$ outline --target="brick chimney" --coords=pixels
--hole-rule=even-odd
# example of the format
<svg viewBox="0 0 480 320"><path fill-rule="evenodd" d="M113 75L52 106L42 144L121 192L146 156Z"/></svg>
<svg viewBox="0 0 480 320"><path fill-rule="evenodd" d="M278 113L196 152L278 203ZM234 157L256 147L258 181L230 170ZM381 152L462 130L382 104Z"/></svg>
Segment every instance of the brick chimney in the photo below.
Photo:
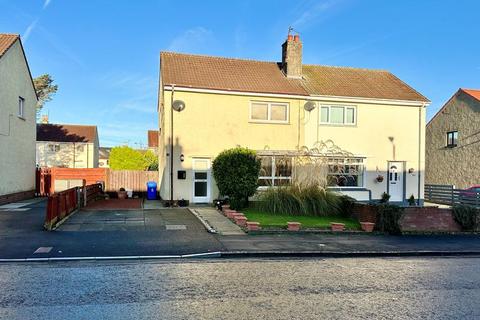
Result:
<svg viewBox="0 0 480 320"><path fill-rule="evenodd" d="M288 77L293 78L302 78L302 44L299 35L297 34L293 36L289 34L286 41L282 45L282 70Z"/></svg>

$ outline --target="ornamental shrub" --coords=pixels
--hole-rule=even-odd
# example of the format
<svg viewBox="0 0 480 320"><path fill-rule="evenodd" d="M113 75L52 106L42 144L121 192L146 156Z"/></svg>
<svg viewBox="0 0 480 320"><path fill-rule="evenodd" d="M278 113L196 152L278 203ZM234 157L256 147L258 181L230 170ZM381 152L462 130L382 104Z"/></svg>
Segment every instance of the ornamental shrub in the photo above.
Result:
<svg viewBox="0 0 480 320"><path fill-rule="evenodd" d="M452 210L454 218L461 226L463 230L468 231L475 230L478 226L479 210L472 206L466 205L455 205Z"/></svg>
<svg viewBox="0 0 480 320"><path fill-rule="evenodd" d="M214 160L212 164L213 174L221 195L229 197L231 207L234 209L240 209L248 205L248 198L256 193L258 185L258 179L261 166L260 160L256 156L256 152L246 148L239 147L222 151Z"/></svg>
<svg viewBox="0 0 480 320"><path fill-rule="evenodd" d="M388 233L393 234L400 234L401 232L400 224L400 220L404 212L404 208L395 205L387 204L380 204L376 206L377 208L377 218L376 227L379 231Z"/></svg>
<svg viewBox="0 0 480 320"><path fill-rule="evenodd" d="M320 216L328 216L341 214L342 210L342 200L340 196L315 184L307 185L301 185L295 184L290 186L275 187L271 187L259 194L257 207L262 211L277 214L301 215Z"/></svg>

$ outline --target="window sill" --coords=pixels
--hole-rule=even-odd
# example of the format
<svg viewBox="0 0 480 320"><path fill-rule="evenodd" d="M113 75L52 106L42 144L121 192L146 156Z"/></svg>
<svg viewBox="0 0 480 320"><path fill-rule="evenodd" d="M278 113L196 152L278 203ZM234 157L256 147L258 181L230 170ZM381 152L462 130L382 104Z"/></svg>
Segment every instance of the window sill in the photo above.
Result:
<svg viewBox="0 0 480 320"><path fill-rule="evenodd" d="M325 123L319 123L319 126L324 126L341 127L357 127L357 126L356 122L355 124L341 124Z"/></svg>
<svg viewBox="0 0 480 320"><path fill-rule="evenodd" d="M265 120L267 121L257 120L249 120L249 123L258 124L276 124L287 125L291 124L287 121L288 122L280 121L271 121Z"/></svg>

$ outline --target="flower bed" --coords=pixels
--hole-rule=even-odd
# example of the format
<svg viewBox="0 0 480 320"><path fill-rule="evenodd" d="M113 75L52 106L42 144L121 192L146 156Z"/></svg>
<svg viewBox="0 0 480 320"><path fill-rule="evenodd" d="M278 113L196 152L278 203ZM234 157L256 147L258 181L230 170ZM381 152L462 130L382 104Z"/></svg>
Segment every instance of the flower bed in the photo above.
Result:
<svg viewBox="0 0 480 320"><path fill-rule="evenodd" d="M256 209L249 208L242 210L242 211L249 221L254 221L259 222L261 227L265 229L272 228L286 228L288 222L301 222L301 229L319 229L330 230L331 226L331 222L344 223L346 230L352 230L356 231L361 229L360 223L356 219L352 218L337 216L315 216L293 215L288 215L274 214L262 212Z"/></svg>

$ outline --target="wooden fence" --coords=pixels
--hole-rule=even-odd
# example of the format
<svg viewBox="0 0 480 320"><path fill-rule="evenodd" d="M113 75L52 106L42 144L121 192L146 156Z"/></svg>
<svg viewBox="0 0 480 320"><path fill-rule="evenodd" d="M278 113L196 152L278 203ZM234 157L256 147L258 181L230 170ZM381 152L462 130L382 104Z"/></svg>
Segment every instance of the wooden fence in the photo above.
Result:
<svg viewBox="0 0 480 320"><path fill-rule="evenodd" d="M47 196L55 193L55 180L85 180L87 185L99 183L102 183L106 192L114 192L122 188L136 192L142 192L146 191L146 183L149 181L154 181L158 183L159 176L158 171L145 171L123 170L113 170L106 168L38 168L36 172L36 196Z"/></svg>
<svg viewBox="0 0 480 320"><path fill-rule="evenodd" d="M456 189L451 185L440 185L426 184L425 189L424 196L426 201L434 203L450 205L451 206L461 204L470 205L480 207L480 193L470 190L460 189Z"/></svg>
<svg viewBox="0 0 480 320"><path fill-rule="evenodd" d="M101 184L84 185L81 187L75 187L56 193L49 195L47 205L44 226L48 231L52 230L65 218L79 208L87 206L87 204L97 200L101 195L103 193Z"/></svg>
<svg viewBox="0 0 480 320"><path fill-rule="evenodd" d="M106 191L111 191L109 192L117 191L121 188L132 190L137 192L141 191L142 192L146 191L146 185L148 181L154 181L158 183L158 171L144 171L122 170L108 170L108 175L106 180L107 182L105 186Z"/></svg>

